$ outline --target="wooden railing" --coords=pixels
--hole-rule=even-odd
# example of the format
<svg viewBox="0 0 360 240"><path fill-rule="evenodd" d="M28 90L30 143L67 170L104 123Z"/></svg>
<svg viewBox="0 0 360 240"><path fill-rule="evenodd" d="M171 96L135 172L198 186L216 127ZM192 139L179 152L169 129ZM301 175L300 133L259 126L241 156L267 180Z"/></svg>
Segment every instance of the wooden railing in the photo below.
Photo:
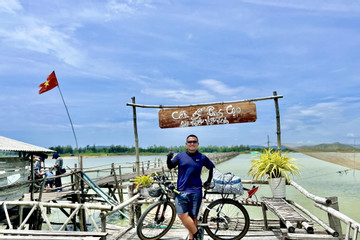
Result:
<svg viewBox="0 0 360 240"><path fill-rule="evenodd" d="M328 219L330 227L321 220L312 214L307 210L298 204L291 201L289 202L305 213L320 225L327 231L334 236L338 236L343 239L348 240L352 239L356 240L359 234L360 230L360 225L359 223L340 212L339 211L338 201L337 197L332 197L324 198L316 196L312 194L293 181L290 181L289 184L294 187L298 190L304 195L315 202L315 206L320 209L328 213ZM341 222L345 223L347 225L345 237L343 236ZM351 239L351 230L353 230L353 236Z"/></svg>

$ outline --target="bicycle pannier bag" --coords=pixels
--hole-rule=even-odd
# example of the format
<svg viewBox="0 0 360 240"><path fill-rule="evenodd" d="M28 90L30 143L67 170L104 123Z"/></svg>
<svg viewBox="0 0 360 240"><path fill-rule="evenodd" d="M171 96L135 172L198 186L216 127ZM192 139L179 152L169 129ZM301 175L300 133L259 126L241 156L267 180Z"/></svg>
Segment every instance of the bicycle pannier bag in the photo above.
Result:
<svg viewBox="0 0 360 240"><path fill-rule="evenodd" d="M244 192L240 177L236 176L232 173L222 173L214 167L213 174L213 180L215 184L214 191L222 193L237 194L238 194L242 195Z"/></svg>

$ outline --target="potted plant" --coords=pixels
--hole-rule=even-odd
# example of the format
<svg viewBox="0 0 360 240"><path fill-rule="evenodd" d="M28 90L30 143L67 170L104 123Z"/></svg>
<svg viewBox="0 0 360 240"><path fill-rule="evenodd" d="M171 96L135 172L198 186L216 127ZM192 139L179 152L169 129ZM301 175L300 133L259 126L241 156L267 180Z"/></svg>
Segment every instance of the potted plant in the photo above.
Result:
<svg viewBox="0 0 360 240"><path fill-rule="evenodd" d="M140 193L144 196L149 196L148 191L148 189L151 185L153 181L153 177L152 179L151 175L145 175L141 176L136 176L134 182L136 185L136 189L140 190Z"/></svg>
<svg viewBox="0 0 360 240"><path fill-rule="evenodd" d="M269 179L269 184L271 189L273 193L273 198L285 198L285 183L287 179L288 183L290 180L289 175L299 175L299 168L300 164L296 163L297 160L288 156L289 154L282 155L280 151L272 149L264 149L264 152L258 156L258 158L251 160L252 165L248 173L248 175L252 176L254 180L264 180Z"/></svg>

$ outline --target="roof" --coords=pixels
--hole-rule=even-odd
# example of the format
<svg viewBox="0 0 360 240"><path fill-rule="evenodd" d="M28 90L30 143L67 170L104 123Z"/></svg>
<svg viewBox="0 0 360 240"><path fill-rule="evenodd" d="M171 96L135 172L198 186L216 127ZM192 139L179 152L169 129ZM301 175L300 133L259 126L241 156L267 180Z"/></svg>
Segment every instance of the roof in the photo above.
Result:
<svg viewBox="0 0 360 240"><path fill-rule="evenodd" d="M26 152L31 153L33 152L40 153L38 152L47 153L56 152L53 150L49 149L22 142L8 138L1 136L0 137L0 151L7 151L22 152Z"/></svg>

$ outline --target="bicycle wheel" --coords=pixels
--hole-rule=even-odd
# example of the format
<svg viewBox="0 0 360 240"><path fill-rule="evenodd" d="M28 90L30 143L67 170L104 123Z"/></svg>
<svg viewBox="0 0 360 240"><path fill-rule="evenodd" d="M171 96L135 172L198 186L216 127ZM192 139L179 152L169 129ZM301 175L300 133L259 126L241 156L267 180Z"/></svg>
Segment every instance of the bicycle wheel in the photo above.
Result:
<svg viewBox="0 0 360 240"><path fill-rule="evenodd" d="M237 240L243 238L247 232L249 228L250 223L250 219L248 213L241 203L231 199L218 199L208 205L204 213L204 218L203 223L208 224L204 228L209 235L211 237L216 240Z"/></svg>
<svg viewBox="0 0 360 240"><path fill-rule="evenodd" d="M149 206L141 216L138 222L137 227L137 234L140 239L145 240L154 240L158 239L162 237L169 231L175 220L176 216L176 212L175 207L173 203L165 200L160 201L155 203Z"/></svg>

